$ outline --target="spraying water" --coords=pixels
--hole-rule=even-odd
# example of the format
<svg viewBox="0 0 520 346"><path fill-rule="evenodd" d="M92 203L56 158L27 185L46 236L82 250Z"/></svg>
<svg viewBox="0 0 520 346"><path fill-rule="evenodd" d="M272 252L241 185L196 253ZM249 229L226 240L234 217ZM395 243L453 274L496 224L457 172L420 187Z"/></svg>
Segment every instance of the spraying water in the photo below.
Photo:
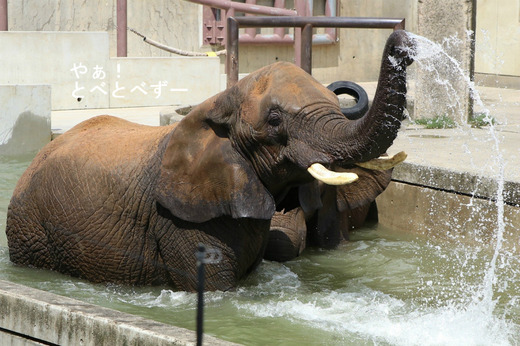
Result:
<svg viewBox="0 0 520 346"><path fill-rule="evenodd" d="M467 307L468 311L479 313L489 317L486 321L491 321L497 302L494 298L494 293L497 283L497 265L503 246L505 228L504 213L504 204L505 161L500 148L501 140L490 111L484 104L473 82L457 60L447 53L445 47L462 44L459 39L453 37L445 39L442 45L431 41L418 35L410 34L417 43L417 48L415 54L415 61L423 71L427 71L427 78L433 78L436 84L442 88L447 95L442 99L453 101L448 106L458 117L457 125L465 131L473 131L466 123L465 113L460 111L463 100L449 96L458 94L455 86L464 86L468 89L475 106L483 110L483 116L482 120L487 126L494 149L495 165L498 169L494 178L496 182L495 204L497 208L496 219L495 244L492 257L488 264L482 281L473 294L473 300ZM438 71L450 71L446 76ZM472 155L468 148L468 154Z"/></svg>

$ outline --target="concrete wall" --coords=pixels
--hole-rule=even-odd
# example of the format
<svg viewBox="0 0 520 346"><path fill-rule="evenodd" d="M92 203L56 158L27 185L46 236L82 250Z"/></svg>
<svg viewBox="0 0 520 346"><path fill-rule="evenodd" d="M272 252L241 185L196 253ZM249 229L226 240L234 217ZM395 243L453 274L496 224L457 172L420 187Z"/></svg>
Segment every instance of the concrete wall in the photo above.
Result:
<svg viewBox="0 0 520 346"><path fill-rule="evenodd" d="M492 244L495 236L498 223L498 209L495 203L489 200L435 189L425 186L420 186L394 181L388 187L377 199L379 214L379 223L390 228L413 234L426 236L430 238L459 241L477 241L479 245ZM518 225L520 225L520 207L505 204L504 209L504 220L505 224L504 239L505 248L518 244Z"/></svg>
<svg viewBox="0 0 520 346"><path fill-rule="evenodd" d="M215 57L170 57L160 58L110 58L110 107L126 107L148 105L164 105L197 104L219 92L220 87L219 59Z"/></svg>
<svg viewBox="0 0 520 346"><path fill-rule="evenodd" d="M520 55L520 1L516 0L477 0L477 19L476 42L476 71L485 74L515 76L520 76L520 63L517 62ZM520 88L520 81L517 80L516 88Z"/></svg>
<svg viewBox="0 0 520 346"><path fill-rule="evenodd" d="M9 16L9 31L106 31L109 36L109 56L116 56L116 0L69 0L8 0ZM519 7L518 0L477 0L477 37L476 72L480 74L496 74L520 77L519 65L514 58L520 54ZM202 7L185 0L168 1L158 0L141 1L128 0L128 25L152 39L170 46L190 51L205 51L222 48L201 46ZM372 81L377 79L382 49L389 30L364 30L342 29L340 33L340 41L337 45L315 47L313 54L314 76L324 83L342 79L358 81ZM396 1L374 0L370 1L356 0L339 0L339 16L405 17L407 30L418 33L418 0L400 0ZM279 60L293 61L293 46L243 46L240 51L240 73L248 73L260 67ZM140 37L128 32L128 57L150 57L173 56L171 54L148 45ZM224 59L221 57L220 72L224 74ZM259 0L259 3L268 5L273 1ZM520 87L513 79L509 84ZM319 7L320 0L315 0L315 7ZM291 6L292 1L288 0L286 5ZM458 23L451 21L449 25Z"/></svg>
<svg viewBox="0 0 520 346"><path fill-rule="evenodd" d="M9 31L108 31L110 47L109 55L113 57L116 53L115 15L116 11L116 0L73 1L55 0L36 1L32 0L8 0L9 14ZM201 47L202 7L184 0L169 1L155 0L146 1L128 0L128 26L157 41L176 48L191 51L206 51L223 47ZM359 81L368 81L377 79L383 46L391 30L364 30L342 29L340 33L340 41L337 45L315 46L313 54L314 76L324 83L344 79ZM415 31L417 0L405 0L393 1L377 0L368 2L360 0L340 0L339 15L346 16L390 17L406 17L408 30ZM240 46L240 73L247 73L279 60L294 61L293 46L251 46ZM147 45L140 37L128 32L128 57L149 57L172 56L172 54ZM224 58L221 58L220 72L224 73Z"/></svg>
<svg viewBox="0 0 520 346"><path fill-rule="evenodd" d="M9 22L9 31L101 31L108 32L110 39L110 56L116 56L116 8L117 0L8 0ZM168 1L160 0L128 0L128 26L133 28L151 38L167 45L186 50L198 50L200 46L200 29L199 16L200 6L183 0ZM136 35L129 33L128 38L128 56L134 57L141 56L147 57L156 56L171 56L171 54L152 47L145 43Z"/></svg>
<svg viewBox="0 0 520 346"><path fill-rule="evenodd" d="M36 152L51 140L51 87L48 85L0 85L0 103L2 107L0 111L0 155L19 155Z"/></svg>
<svg viewBox="0 0 520 346"><path fill-rule="evenodd" d="M0 32L0 44L3 48L0 52L0 61L2 61L2 72L0 76L0 84L52 84L52 109L93 108L107 108L109 103L109 97L101 93L92 93L86 97L82 98L81 102L72 97L76 80L75 74L72 70L75 66L104 67L108 65L108 33L98 32L71 33L63 32ZM93 78L92 74L81 75L83 68L79 67L78 78L82 78L81 85L87 90L94 88L100 81Z"/></svg>
<svg viewBox="0 0 520 346"><path fill-rule="evenodd" d="M470 92L468 82L473 76L473 37L467 33L475 31L475 0L424 0L419 3L418 10L418 34L440 45L445 52L453 59L457 61L457 66L442 57L426 61L426 66L419 62L415 66L417 71L415 80L416 84L416 96L414 102L414 118L432 118L438 116L447 116L459 123L465 123L470 115L471 109Z"/></svg>
<svg viewBox="0 0 520 346"><path fill-rule="evenodd" d="M140 106L151 106L199 103L220 91L220 61L217 57L109 58L109 35L105 32L43 32L0 32L0 45L5 48L0 51L0 59L3 69L0 75L0 84L50 84L52 88L52 110Z"/></svg>

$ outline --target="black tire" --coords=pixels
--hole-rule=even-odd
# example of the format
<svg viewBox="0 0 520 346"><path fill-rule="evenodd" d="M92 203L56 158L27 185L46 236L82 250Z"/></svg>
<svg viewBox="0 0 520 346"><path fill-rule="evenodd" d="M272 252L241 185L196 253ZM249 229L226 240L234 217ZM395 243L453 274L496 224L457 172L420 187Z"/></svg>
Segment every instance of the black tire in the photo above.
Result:
<svg viewBox="0 0 520 346"><path fill-rule="evenodd" d="M365 115L368 110L368 102L369 104L368 96L365 90L359 85L353 82L347 81L338 81L330 84L326 87L337 95L347 94L355 98L356 102L357 102L355 106L346 108L341 108L342 113L350 120L355 120L360 118Z"/></svg>

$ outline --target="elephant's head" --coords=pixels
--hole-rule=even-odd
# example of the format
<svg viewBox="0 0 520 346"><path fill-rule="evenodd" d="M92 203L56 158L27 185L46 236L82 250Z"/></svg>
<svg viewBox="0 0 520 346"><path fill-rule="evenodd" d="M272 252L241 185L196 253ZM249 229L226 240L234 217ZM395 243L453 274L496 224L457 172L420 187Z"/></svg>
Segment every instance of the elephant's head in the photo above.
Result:
<svg viewBox="0 0 520 346"><path fill-rule="evenodd" d="M390 36L385 48L379 84L373 106L364 117L358 120L348 120L341 112L336 96L301 69L289 63L276 63L250 74L235 85L198 106L180 122L171 135L163 157L160 179L156 193L158 202L176 216L187 221L202 222L225 215L237 218L271 219L276 209L276 202L282 200L289 188L311 182L315 178L329 184L340 184L356 180L355 174L326 171L325 167L348 168L355 164L372 160L385 152L395 138L404 115L406 84L406 66L410 64L409 49L412 45L406 33L398 30Z"/></svg>

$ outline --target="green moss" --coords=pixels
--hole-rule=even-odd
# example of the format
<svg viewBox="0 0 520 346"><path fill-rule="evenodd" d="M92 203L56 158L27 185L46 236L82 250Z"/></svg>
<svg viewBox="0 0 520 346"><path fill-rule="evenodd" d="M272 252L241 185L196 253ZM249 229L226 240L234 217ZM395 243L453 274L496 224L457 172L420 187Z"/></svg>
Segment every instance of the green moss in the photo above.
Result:
<svg viewBox="0 0 520 346"><path fill-rule="evenodd" d="M472 127L479 128L491 125L491 124L495 125L497 123L495 118L485 113L476 113L471 116L469 120L469 123Z"/></svg>
<svg viewBox="0 0 520 346"><path fill-rule="evenodd" d="M425 118L417 119L414 121L416 124L425 126L428 129L440 129L455 128L457 125L454 120L449 117L445 115L441 115L443 116L437 116L433 118Z"/></svg>

